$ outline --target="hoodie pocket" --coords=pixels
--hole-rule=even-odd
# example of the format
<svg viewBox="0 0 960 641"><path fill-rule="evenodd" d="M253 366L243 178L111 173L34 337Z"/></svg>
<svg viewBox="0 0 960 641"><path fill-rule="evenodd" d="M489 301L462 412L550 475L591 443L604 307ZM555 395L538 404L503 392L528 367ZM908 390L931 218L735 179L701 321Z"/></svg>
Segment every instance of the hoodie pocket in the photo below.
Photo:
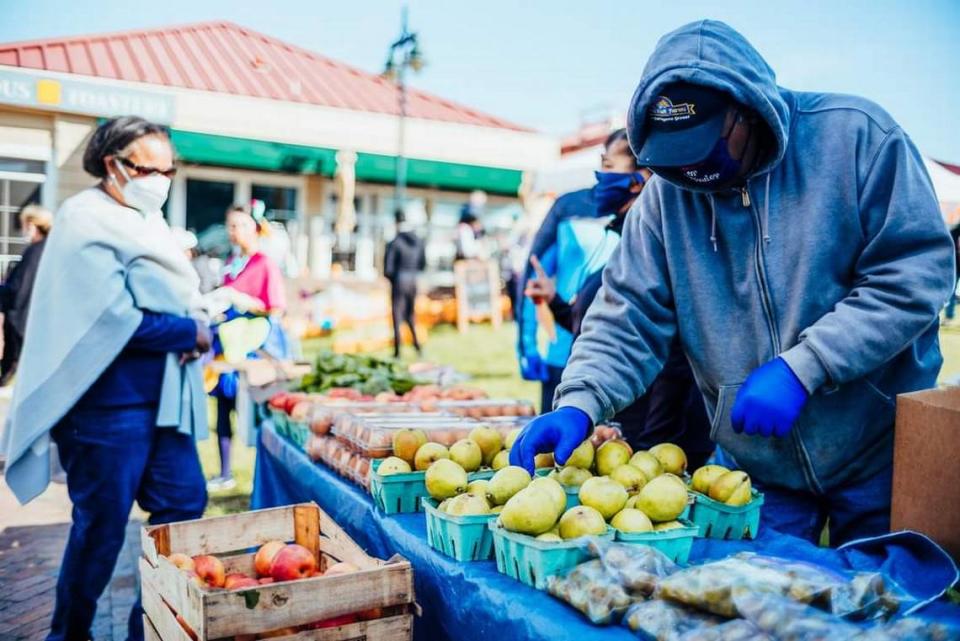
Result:
<svg viewBox="0 0 960 641"><path fill-rule="evenodd" d="M721 427L725 424L729 425L730 421L730 416L733 404L741 384L735 384L731 385L721 385L718 390L717 401L712 412L710 427L710 439L716 442L718 433Z"/></svg>

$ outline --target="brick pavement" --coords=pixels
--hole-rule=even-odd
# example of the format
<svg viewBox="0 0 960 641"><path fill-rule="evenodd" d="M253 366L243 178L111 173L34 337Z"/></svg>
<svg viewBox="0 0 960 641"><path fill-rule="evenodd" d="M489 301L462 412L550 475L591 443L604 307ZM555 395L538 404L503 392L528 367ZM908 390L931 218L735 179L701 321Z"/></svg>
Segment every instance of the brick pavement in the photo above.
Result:
<svg viewBox="0 0 960 641"><path fill-rule="evenodd" d="M69 501L62 487L54 485L38 500L38 505L18 506L0 476L0 592L0 641L32 641L44 639L47 633L54 604L56 580L69 528ZM132 520L128 527L126 542L110 584L99 602L93 632L95 641L122 641L126 638L127 618L136 594L136 564L139 546L139 523Z"/></svg>

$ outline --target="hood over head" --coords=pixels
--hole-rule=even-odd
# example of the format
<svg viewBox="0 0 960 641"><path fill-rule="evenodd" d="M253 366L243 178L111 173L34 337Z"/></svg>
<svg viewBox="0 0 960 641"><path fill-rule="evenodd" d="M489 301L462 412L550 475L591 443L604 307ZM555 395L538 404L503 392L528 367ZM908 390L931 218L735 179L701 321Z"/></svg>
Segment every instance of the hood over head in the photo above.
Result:
<svg viewBox="0 0 960 641"><path fill-rule="evenodd" d="M627 117L628 140L635 154L641 149L649 132L647 114L658 99L664 87L677 82L684 82L713 88L729 94L733 99L757 112L765 121L773 134L776 147L762 165L755 170L754 175L765 172L779 163L785 153L789 137L790 108L777 85L774 72L762 57L742 35L723 22L704 20L685 25L667 34L660 39L647 63L629 106Z"/></svg>

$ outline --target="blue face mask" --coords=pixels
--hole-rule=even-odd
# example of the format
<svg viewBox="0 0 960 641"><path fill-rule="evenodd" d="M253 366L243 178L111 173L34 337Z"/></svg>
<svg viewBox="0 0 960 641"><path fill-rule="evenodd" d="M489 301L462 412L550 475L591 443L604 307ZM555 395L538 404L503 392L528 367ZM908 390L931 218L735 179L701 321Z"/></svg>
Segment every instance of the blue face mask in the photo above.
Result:
<svg viewBox="0 0 960 641"><path fill-rule="evenodd" d="M727 138L720 138L704 160L694 165L673 170L673 177L694 187L709 190L718 190L733 185L741 174L742 163L730 156Z"/></svg>
<svg viewBox="0 0 960 641"><path fill-rule="evenodd" d="M597 184L594 190L594 196L597 213L601 215L618 213L628 201L638 195L630 190L635 185L643 185L645 181L643 174L639 171L628 173L608 172L596 171Z"/></svg>

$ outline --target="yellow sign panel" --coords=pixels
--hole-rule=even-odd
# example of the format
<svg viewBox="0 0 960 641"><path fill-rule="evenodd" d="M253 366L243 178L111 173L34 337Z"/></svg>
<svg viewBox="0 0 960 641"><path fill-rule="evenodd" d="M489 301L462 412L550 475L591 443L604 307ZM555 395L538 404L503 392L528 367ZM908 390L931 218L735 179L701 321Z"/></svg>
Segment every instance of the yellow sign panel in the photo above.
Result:
<svg viewBox="0 0 960 641"><path fill-rule="evenodd" d="M39 79L36 83L36 95L38 103L50 105L59 105L61 102L61 85L59 81L48 79Z"/></svg>

